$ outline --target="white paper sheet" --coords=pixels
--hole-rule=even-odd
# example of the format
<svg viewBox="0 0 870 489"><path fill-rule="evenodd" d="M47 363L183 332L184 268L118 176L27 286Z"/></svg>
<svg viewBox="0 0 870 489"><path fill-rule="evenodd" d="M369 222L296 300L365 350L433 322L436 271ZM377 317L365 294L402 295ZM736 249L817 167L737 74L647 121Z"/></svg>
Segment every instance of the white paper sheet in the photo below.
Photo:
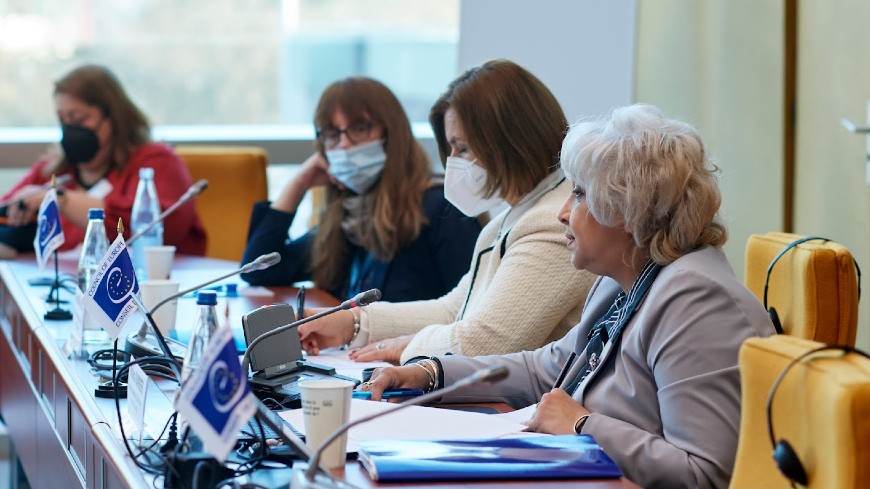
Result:
<svg viewBox="0 0 870 489"><path fill-rule="evenodd" d="M494 414L490 416L498 417L502 419L524 425L524 422L529 421L535 413L537 408L537 404L534 404L518 410L505 413Z"/></svg>
<svg viewBox="0 0 870 489"><path fill-rule="evenodd" d="M355 427L350 430L347 447L348 452L357 452L361 440L387 439L419 439L486 438L518 435L526 428L523 424L498 416L464 411L417 406L412 406L394 413L386 415ZM350 421L375 413L394 409L398 405L391 403L352 399ZM304 423L302 409L298 409L278 413L300 431L304 433Z"/></svg>
<svg viewBox="0 0 870 489"><path fill-rule="evenodd" d="M312 363L326 365L335 368L338 374L347 376L358 379L362 379L362 370L366 368L375 367L386 367L392 365L388 363L379 361L373 362L358 362L354 361L349 358L349 351L336 348L321 350L321 355L307 355L306 360Z"/></svg>

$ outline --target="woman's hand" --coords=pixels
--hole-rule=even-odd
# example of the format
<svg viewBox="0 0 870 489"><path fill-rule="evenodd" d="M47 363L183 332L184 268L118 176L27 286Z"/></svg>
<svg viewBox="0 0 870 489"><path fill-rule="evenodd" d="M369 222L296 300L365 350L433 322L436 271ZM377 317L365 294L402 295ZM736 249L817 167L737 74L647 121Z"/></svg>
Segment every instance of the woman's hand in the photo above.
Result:
<svg viewBox="0 0 870 489"><path fill-rule="evenodd" d="M414 365L399 367L388 367L375 369L369 381L361 384L359 390L371 392L371 400L379 402L384 391L389 389L404 388L420 389L425 391L429 386L430 380L429 376L420 366Z"/></svg>
<svg viewBox="0 0 870 489"><path fill-rule="evenodd" d="M563 389L556 388L542 396L535 413L525 424L529 427L529 431L551 434L574 434L574 425L578 418L591 412L577 402Z"/></svg>
<svg viewBox="0 0 870 489"><path fill-rule="evenodd" d="M277 199L272 203L271 208L285 212L295 212L304 195L310 188L331 183L335 184L334 180L329 173L329 164L319 152L315 152L304 161L295 177L281 190Z"/></svg>
<svg viewBox="0 0 870 489"><path fill-rule="evenodd" d="M340 346L349 343L354 335L353 314L349 311L341 311L301 325L298 329L302 346L310 355L318 355L321 349ZM320 312L322 310L314 310L314 313Z"/></svg>
<svg viewBox="0 0 870 489"><path fill-rule="evenodd" d="M396 364L400 362L401 355L413 337L413 335L405 335L372 343L360 348L352 350L349 354L350 359L358 362L381 361L385 361Z"/></svg>
<svg viewBox="0 0 870 489"><path fill-rule="evenodd" d="M325 185L333 181L329 173L329 166L327 161L319 152L315 152L305 160L301 166L296 178L303 184L310 188L316 186Z"/></svg>
<svg viewBox="0 0 870 489"><path fill-rule="evenodd" d="M35 193L24 199L16 203L11 204L7 209L7 224L11 226L23 226L35 221L39 207L45 195L45 190ZM39 190L42 186L32 185L26 185L19 190L12 198L14 198L19 195L25 194Z"/></svg>

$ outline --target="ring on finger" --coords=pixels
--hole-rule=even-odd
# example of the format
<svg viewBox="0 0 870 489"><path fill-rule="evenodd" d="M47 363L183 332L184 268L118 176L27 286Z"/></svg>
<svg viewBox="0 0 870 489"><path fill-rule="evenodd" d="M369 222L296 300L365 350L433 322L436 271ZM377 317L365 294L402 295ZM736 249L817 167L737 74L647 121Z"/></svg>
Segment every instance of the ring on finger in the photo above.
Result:
<svg viewBox="0 0 870 489"><path fill-rule="evenodd" d="M385 348L385 343L381 342L377 344L376 347L377 350L381 350Z"/></svg>

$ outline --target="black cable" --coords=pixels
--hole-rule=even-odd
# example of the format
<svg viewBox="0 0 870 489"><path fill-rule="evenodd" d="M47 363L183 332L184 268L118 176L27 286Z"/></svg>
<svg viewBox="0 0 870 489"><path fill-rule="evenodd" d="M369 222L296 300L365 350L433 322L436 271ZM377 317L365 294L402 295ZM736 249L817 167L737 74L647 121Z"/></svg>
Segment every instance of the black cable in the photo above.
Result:
<svg viewBox="0 0 870 489"><path fill-rule="evenodd" d="M118 379L122 378L129 370L132 366L154 361L159 358L166 359L166 357L144 357L128 362L117 371L115 380L113 378L113 388L115 399L115 404L119 429L121 433L125 448L133 461L140 469L151 474L160 475L164 473L161 466L146 464L138 459L145 453L149 453L149 450L141 451L138 455L133 452L126 434L122 420L119 391L118 387L119 383ZM168 457L164 454L158 453L158 458L164 461L162 465L175 472L174 467L168 461ZM174 420L171 416L169 421Z"/></svg>

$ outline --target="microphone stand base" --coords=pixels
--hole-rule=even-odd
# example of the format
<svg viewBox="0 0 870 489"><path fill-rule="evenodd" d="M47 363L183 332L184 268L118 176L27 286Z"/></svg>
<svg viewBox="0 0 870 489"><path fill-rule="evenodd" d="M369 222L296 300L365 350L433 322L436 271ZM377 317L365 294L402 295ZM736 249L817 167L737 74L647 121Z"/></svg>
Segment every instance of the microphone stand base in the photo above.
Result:
<svg viewBox="0 0 870 489"><path fill-rule="evenodd" d="M114 399L115 397L116 390L112 380L108 381L98 385L94 393L95 397L102 398ZM123 382L119 382L117 388L117 397L124 400L127 396L127 384Z"/></svg>
<svg viewBox="0 0 870 489"><path fill-rule="evenodd" d="M154 335L150 331L143 336L133 333L128 336L123 350L128 352L134 357L138 358L146 356L163 356L163 353ZM165 337L166 343L174 357L179 361L183 361L187 348L185 343L180 342L171 338Z"/></svg>
<svg viewBox="0 0 870 489"><path fill-rule="evenodd" d="M44 314L44 320L72 320L72 314L68 311L57 307L53 309L48 311Z"/></svg>
<svg viewBox="0 0 870 489"><path fill-rule="evenodd" d="M309 464L303 462L298 462L293 465L293 471L290 485L290 489L362 489L343 480L336 479L335 477L321 473L316 474L314 480L307 480L306 473Z"/></svg>

